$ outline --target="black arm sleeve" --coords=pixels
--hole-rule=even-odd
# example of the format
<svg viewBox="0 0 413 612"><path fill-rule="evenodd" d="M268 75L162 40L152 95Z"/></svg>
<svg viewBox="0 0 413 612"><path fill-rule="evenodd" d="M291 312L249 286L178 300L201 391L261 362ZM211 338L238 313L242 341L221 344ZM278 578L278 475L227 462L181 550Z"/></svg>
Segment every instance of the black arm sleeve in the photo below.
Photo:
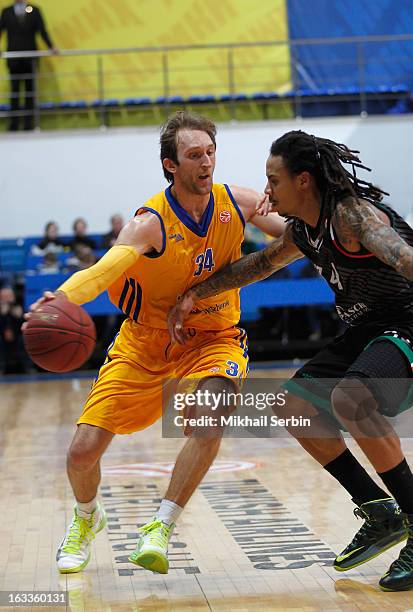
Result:
<svg viewBox="0 0 413 612"><path fill-rule="evenodd" d="M42 14L40 10L38 10L38 30L41 36L45 43L49 48L50 50L53 46L53 44L47 31L45 25Z"/></svg>

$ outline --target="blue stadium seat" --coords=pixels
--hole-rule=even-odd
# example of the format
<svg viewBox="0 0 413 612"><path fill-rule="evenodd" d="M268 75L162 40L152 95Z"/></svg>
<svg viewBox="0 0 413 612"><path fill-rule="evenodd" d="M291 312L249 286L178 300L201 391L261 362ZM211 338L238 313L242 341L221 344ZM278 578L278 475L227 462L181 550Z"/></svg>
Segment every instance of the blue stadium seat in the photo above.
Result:
<svg viewBox="0 0 413 612"><path fill-rule="evenodd" d="M113 98L111 99L102 100L98 99L95 100L89 105L93 108L112 107L116 107L120 106L121 103L119 99Z"/></svg>
<svg viewBox="0 0 413 612"><path fill-rule="evenodd" d="M139 106L148 105L152 103L152 99L148 97L129 97L131 98L126 98L123 103L124 106Z"/></svg>
<svg viewBox="0 0 413 612"><path fill-rule="evenodd" d="M15 273L24 271L26 267L27 253L27 245L24 239L0 239L0 273L9 272Z"/></svg>
<svg viewBox="0 0 413 612"><path fill-rule="evenodd" d="M210 94L205 94L207 95L196 95L190 96L187 98L187 102L192 103L212 103L217 101L217 99L214 95Z"/></svg>
<svg viewBox="0 0 413 612"><path fill-rule="evenodd" d="M25 310L47 290L54 291L71 275L67 274L36 275L25 274L25 282L24 305ZM85 310L92 316L112 314L119 314L120 312L109 300L107 291L98 296L95 300L84 305Z"/></svg>
<svg viewBox="0 0 413 612"><path fill-rule="evenodd" d="M224 94L218 97L221 102L236 101L243 101L248 100L248 96L244 93L234 93L232 94Z"/></svg>
<svg viewBox="0 0 413 612"><path fill-rule="evenodd" d="M49 102L41 102L39 105L39 109L42 110L54 110L59 107L59 103L55 102Z"/></svg>
<svg viewBox="0 0 413 612"><path fill-rule="evenodd" d="M184 102L184 98L181 96L160 96L156 98L155 102L158 104L179 104Z"/></svg>
<svg viewBox="0 0 413 612"><path fill-rule="evenodd" d="M280 95L276 92L257 92L252 94L251 99L255 101L262 101L276 99L280 97Z"/></svg>
<svg viewBox="0 0 413 612"><path fill-rule="evenodd" d="M81 100L79 101L64 101L62 102L57 106L61 109L71 109L75 110L80 109L86 109L88 106L86 101Z"/></svg>
<svg viewBox="0 0 413 612"><path fill-rule="evenodd" d="M121 103L119 99L113 98L102 101L104 102L103 103L103 106L106 107L116 107L120 106Z"/></svg>
<svg viewBox="0 0 413 612"><path fill-rule="evenodd" d="M242 288L240 293L242 318L245 321L258 319L261 307L269 307L302 306L309 305L330 304L334 304L334 294L327 283L322 278L311 278L297 280L291 279L281 280L271 279L267 281L262 281Z"/></svg>

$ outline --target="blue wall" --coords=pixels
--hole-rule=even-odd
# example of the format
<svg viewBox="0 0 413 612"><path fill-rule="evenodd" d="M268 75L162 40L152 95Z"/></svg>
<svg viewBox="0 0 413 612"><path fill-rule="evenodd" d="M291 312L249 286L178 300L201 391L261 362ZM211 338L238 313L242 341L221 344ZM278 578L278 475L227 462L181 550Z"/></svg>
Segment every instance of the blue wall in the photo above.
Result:
<svg viewBox="0 0 413 612"><path fill-rule="evenodd" d="M362 44L358 47L353 44L325 44L318 46L295 46L296 56L292 57L294 81L296 87L327 89L337 87L359 87L364 80L365 86L375 89L400 85L406 85L408 89L413 90L413 41L400 41L398 42L378 42ZM409 0L323 0L287 0L289 33L291 40L317 38L330 38L360 36L373 36L413 34L413 2ZM357 60L360 53L365 57L365 78L357 68Z"/></svg>

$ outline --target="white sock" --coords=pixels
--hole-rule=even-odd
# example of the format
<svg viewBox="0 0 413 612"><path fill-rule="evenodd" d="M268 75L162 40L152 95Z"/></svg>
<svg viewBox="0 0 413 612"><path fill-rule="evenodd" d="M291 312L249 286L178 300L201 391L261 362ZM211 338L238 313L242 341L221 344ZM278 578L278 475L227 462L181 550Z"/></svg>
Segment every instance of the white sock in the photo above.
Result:
<svg viewBox="0 0 413 612"><path fill-rule="evenodd" d="M182 507L171 501L166 499L163 499L159 508L156 514L156 518L160 519L160 520L170 526L172 523L176 523L183 509Z"/></svg>
<svg viewBox="0 0 413 612"><path fill-rule="evenodd" d="M96 508L97 506L97 497L95 497L95 498L88 502L78 502L77 500L77 508L82 514L80 515L84 518L87 518L83 515L88 515L88 518L89 517Z"/></svg>

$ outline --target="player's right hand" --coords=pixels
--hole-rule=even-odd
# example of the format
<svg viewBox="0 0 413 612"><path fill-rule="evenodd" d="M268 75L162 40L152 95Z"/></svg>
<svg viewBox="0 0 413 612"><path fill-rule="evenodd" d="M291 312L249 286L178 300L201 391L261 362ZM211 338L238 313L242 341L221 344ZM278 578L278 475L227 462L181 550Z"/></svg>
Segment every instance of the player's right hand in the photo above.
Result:
<svg viewBox="0 0 413 612"><path fill-rule="evenodd" d="M30 319L33 313L37 311L43 304L47 302L57 298L57 297L64 296L64 292L57 292L45 291L42 297L32 304L31 304L29 308L29 312L25 313L24 316L25 321L22 326L23 331L27 328L27 323Z"/></svg>
<svg viewBox="0 0 413 612"><path fill-rule="evenodd" d="M179 300L174 307L168 312L168 328L171 339L171 341L183 345L186 343L188 336L184 328L184 322L193 308L194 304L194 300L190 293L188 293L177 299Z"/></svg>

